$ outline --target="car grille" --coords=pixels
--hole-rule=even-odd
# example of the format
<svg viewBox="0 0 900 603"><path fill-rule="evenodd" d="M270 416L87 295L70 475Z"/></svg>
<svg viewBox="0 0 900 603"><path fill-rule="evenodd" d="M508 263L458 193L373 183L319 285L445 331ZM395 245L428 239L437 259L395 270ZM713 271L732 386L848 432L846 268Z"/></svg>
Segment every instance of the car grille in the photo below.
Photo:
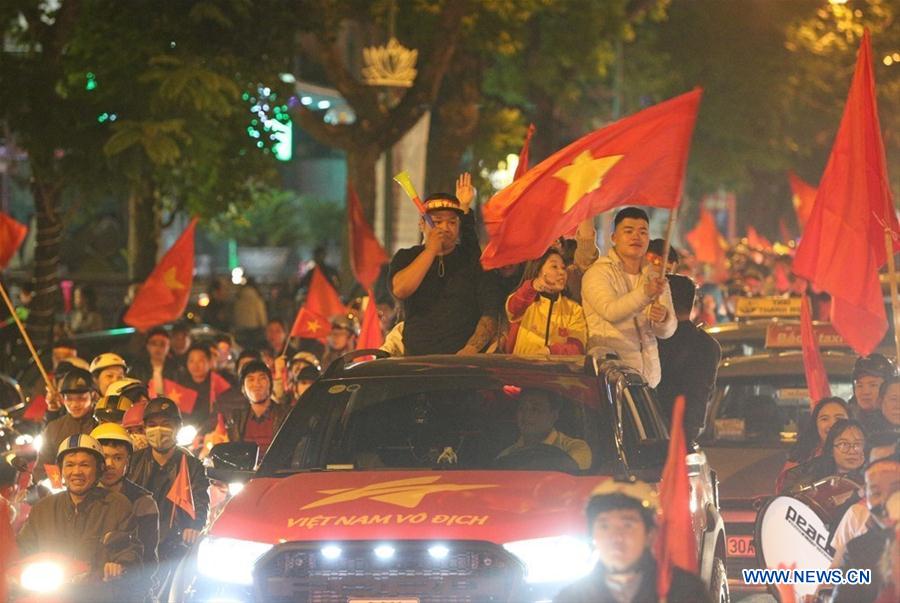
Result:
<svg viewBox="0 0 900 603"><path fill-rule="evenodd" d="M436 559L429 554L430 542L391 543L395 553L388 559L379 559L373 551L381 543L361 541L336 543L342 549L339 558L327 559L322 555L322 543L287 543L277 547L258 562L255 572L256 600L271 602L346 603L349 598L417 598L421 602L463 603L512 601L511 594L521 586L524 571L521 563L500 547L485 542L454 542L447 545L449 552L444 558Z"/></svg>

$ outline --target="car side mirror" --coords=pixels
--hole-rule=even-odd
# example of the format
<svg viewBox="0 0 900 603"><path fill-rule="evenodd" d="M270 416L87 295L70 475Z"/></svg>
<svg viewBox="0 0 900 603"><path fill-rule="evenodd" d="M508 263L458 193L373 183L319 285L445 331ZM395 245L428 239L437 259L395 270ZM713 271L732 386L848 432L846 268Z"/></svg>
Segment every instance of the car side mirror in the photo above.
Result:
<svg viewBox="0 0 900 603"><path fill-rule="evenodd" d="M258 444L251 442L229 442L216 445L210 450L209 459L213 467L217 469L225 469L241 471L253 471L257 465L259 448Z"/></svg>

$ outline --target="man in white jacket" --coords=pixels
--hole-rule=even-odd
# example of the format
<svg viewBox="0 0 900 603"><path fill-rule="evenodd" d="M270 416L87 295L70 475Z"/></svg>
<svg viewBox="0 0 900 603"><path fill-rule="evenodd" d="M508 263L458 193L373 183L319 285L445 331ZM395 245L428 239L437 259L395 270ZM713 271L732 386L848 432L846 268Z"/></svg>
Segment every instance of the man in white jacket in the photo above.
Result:
<svg viewBox="0 0 900 603"><path fill-rule="evenodd" d="M644 258L649 244L649 218L643 210L630 206L618 212L614 220L613 247L606 256L599 258L584 275L582 285L582 303L588 327L588 353L601 358L608 353L615 353L627 364L640 371L651 387L656 387L661 377L661 372L656 338L670 338L678 326L666 278L659 273L659 269L647 263Z"/></svg>

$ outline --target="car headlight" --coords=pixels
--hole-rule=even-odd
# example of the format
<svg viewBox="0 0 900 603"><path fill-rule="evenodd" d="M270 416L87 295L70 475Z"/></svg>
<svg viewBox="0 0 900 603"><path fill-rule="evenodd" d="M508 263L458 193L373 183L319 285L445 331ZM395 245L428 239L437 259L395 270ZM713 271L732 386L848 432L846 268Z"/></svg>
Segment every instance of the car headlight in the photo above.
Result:
<svg viewBox="0 0 900 603"><path fill-rule="evenodd" d="M20 576L20 583L22 588L29 591L40 593L48 593L56 591L61 587L65 579L65 569L58 563L45 561L27 564L23 569Z"/></svg>
<svg viewBox="0 0 900 603"><path fill-rule="evenodd" d="M229 538L209 536L203 539L198 547L197 565L199 572L205 576L216 580L235 584L246 585L252 584L252 574L254 566L258 559L272 548L272 544Z"/></svg>
<svg viewBox="0 0 900 603"><path fill-rule="evenodd" d="M594 561L591 548L586 540L570 536L561 536L532 539L510 542L503 545L506 550L517 557L526 567L526 581L530 583L563 582L572 582L588 574L593 567Z"/></svg>
<svg viewBox="0 0 900 603"><path fill-rule="evenodd" d="M179 429L176 435L176 443L180 446L190 446L193 442L199 432L196 427L187 423Z"/></svg>

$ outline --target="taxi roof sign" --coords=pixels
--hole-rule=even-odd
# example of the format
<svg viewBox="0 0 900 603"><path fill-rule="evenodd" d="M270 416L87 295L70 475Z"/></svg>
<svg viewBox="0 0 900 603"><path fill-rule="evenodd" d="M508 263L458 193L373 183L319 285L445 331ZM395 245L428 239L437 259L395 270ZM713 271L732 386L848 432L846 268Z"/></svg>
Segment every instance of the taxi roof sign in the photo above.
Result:
<svg viewBox="0 0 900 603"><path fill-rule="evenodd" d="M802 343L801 324L794 323L773 322L767 326L765 344L766 349L802 349ZM848 348L849 346L843 338L830 323L813 323L813 332L820 348Z"/></svg>
<svg viewBox="0 0 900 603"><path fill-rule="evenodd" d="M799 317L801 308L801 298L762 297L758 298L740 297L737 299L735 315L739 318L764 317Z"/></svg>

